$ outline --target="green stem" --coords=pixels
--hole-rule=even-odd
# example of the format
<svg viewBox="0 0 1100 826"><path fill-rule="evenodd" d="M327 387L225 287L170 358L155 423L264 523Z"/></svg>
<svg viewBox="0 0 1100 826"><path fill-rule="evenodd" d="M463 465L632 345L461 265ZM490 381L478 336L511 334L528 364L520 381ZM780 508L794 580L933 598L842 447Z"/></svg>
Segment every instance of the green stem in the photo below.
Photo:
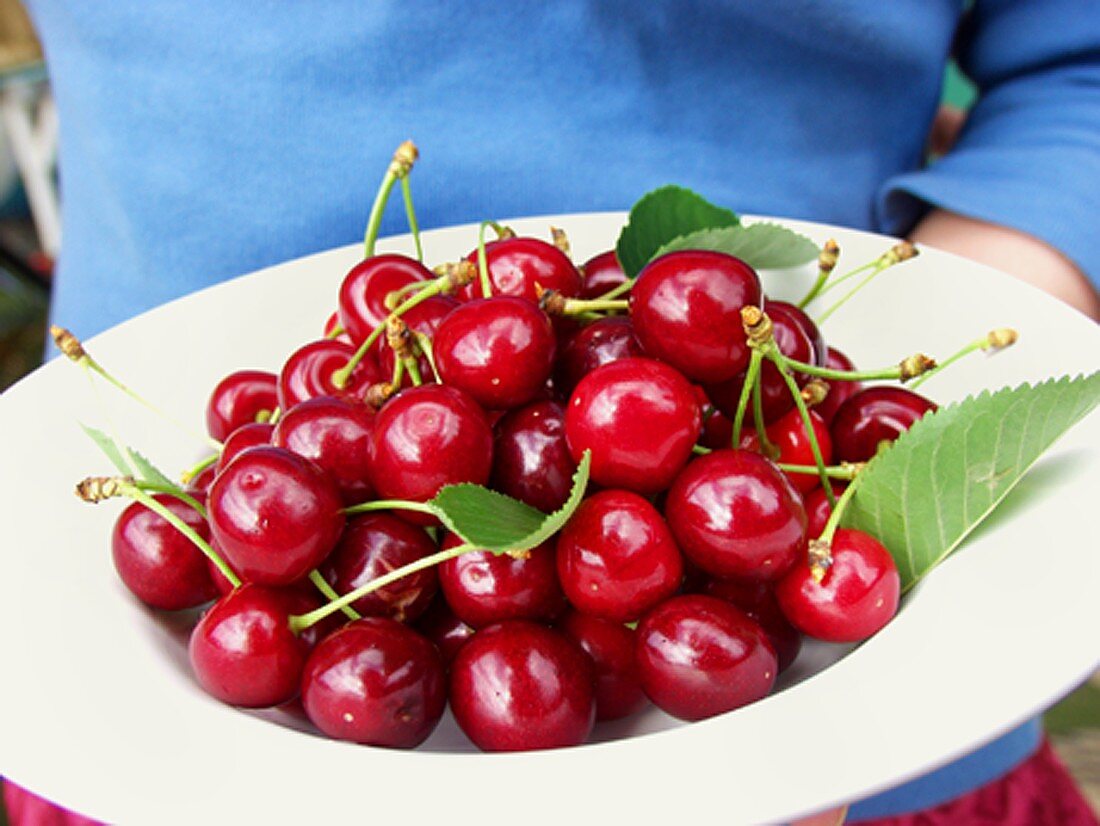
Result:
<svg viewBox="0 0 1100 826"><path fill-rule="evenodd" d="M627 279L627 280L603 294L598 296L596 300L609 300L617 298L627 292L631 290L635 282L635 279Z"/></svg>
<svg viewBox="0 0 1100 826"><path fill-rule="evenodd" d="M879 259L876 259L859 266L848 272L831 280L821 288L817 292L813 297L819 297L827 293L855 276L867 271L878 265Z"/></svg>
<svg viewBox="0 0 1100 826"><path fill-rule="evenodd" d="M408 225L413 236L416 249L417 260L423 263L423 251L418 222L416 216L411 193L411 188L408 175L401 177L402 193L405 207Z"/></svg>
<svg viewBox="0 0 1100 826"><path fill-rule="evenodd" d="M181 474L182 484L188 484L197 476L209 467L215 464L220 457L220 453L214 453L199 461Z"/></svg>
<svg viewBox="0 0 1100 826"><path fill-rule="evenodd" d="M692 449L693 454L698 455L707 455L714 451L704 446L700 445L694 445Z"/></svg>
<svg viewBox="0 0 1100 826"><path fill-rule="evenodd" d="M900 365L895 365L877 370L847 371L833 369L786 358L787 363L790 369L803 374L835 381L860 381L895 380L900 378L902 371Z"/></svg>
<svg viewBox="0 0 1100 826"><path fill-rule="evenodd" d="M492 297L492 286L489 274L486 249L485 233L485 229L492 226L499 236L499 225L493 221L483 221L480 225L479 229L477 255L479 276L482 293L482 297L487 298Z"/></svg>
<svg viewBox="0 0 1100 826"><path fill-rule="evenodd" d="M820 294L835 268L840 252L839 248L834 239L829 239L822 248L818 258L818 275L810 290L798 304L798 307L803 309L816 297Z"/></svg>
<svg viewBox="0 0 1100 826"><path fill-rule="evenodd" d="M345 507L342 511L347 515L351 515L382 510L399 509L416 511L438 517L439 513L435 507L429 503L400 500L376 500Z"/></svg>
<svg viewBox="0 0 1100 826"><path fill-rule="evenodd" d="M600 298L587 300L570 298L565 300L562 315L576 315L584 313L617 311L629 309L629 300L624 300Z"/></svg>
<svg viewBox="0 0 1100 826"><path fill-rule="evenodd" d="M743 422L753 390L757 383L762 360L762 353L756 348L751 348L750 359L738 403L733 424L731 446L736 450L740 445Z"/></svg>
<svg viewBox="0 0 1100 826"><path fill-rule="evenodd" d="M341 597L324 578L319 571L315 569L309 573L309 579L317 588L327 600L332 601L337 600ZM360 619L361 615L353 608L349 605L345 605L341 610L352 621Z"/></svg>
<svg viewBox="0 0 1100 826"><path fill-rule="evenodd" d="M838 499L830 501L832 512L829 517L819 539L826 543L831 544L835 532L838 527L844 511L851 500L858 486L857 484L851 484L846 488ZM831 486L827 486L826 490L831 490Z"/></svg>
<svg viewBox="0 0 1100 826"><path fill-rule="evenodd" d="M422 386L423 382L416 356L409 356L399 360L403 363L405 371L409 376L413 386L417 387Z"/></svg>
<svg viewBox="0 0 1100 826"><path fill-rule="evenodd" d="M950 357L926 371L909 386L913 389L917 388L935 374L962 358L977 350L996 351L1012 345L1016 342L1018 335L1016 331L1010 328L999 328L992 331L982 338L975 340L964 346Z"/></svg>
<svg viewBox="0 0 1100 826"><path fill-rule="evenodd" d="M426 334L418 332L414 330L412 334L421 352L425 357L428 363L434 378L437 383L441 382L435 360L431 337Z"/></svg>
<svg viewBox="0 0 1100 826"><path fill-rule="evenodd" d="M902 241L897 244L870 264L856 270L839 279L830 286L835 286L853 275L861 269L870 269L869 274L837 301L820 315L817 320L818 324L822 324L851 298L865 287L883 271L897 264L910 259L918 254L917 249L910 243Z"/></svg>
<svg viewBox="0 0 1100 826"><path fill-rule="evenodd" d="M848 463L837 466L825 466L826 475L831 479L850 481L856 477L862 468L859 464ZM783 463L777 463L779 468L785 472L810 475L819 475L819 468L815 465L798 465Z"/></svg>
<svg viewBox="0 0 1100 826"><path fill-rule="evenodd" d="M752 399L754 418L754 425L760 446L761 454L773 459L778 455L779 451L771 443L767 436L762 404L761 372L758 370L752 385Z"/></svg>
<svg viewBox="0 0 1100 826"><path fill-rule="evenodd" d="M144 492L149 493L158 493L172 496L190 507L206 520L207 512L205 506L188 493L176 487L142 480L134 480L133 485Z"/></svg>

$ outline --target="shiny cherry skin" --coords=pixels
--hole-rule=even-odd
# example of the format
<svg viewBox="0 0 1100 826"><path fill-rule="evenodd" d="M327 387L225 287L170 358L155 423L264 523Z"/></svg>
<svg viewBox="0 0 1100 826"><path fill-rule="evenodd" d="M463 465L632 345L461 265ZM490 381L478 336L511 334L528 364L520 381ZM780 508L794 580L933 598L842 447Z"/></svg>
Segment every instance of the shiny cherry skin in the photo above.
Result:
<svg viewBox="0 0 1100 826"><path fill-rule="evenodd" d="M323 327L323 337L327 339L335 339L348 343L352 343L350 337L343 330L340 323L339 312L338 310L330 314Z"/></svg>
<svg viewBox="0 0 1100 826"><path fill-rule="evenodd" d="M808 521L807 537L811 539L819 537L824 530L832 511L831 505L823 487L819 485L804 495L803 499ZM847 484L832 480L831 485L834 495L839 498Z"/></svg>
<svg viewBox="0 0 1100 826"><path fill-rule="evenodd" d="M321 731L332 738L364 744L396 748L414 748L424 741L436 727L446 706L446 678L442 658L433 644L414 630L393 620L379 617L366 617L348 624L319 643L309 656L302 678L302 700L307 716Z"/></svg>
<svg viewBox="0 0 1100 826"><path fill-rule="evenodd" d="M241 426L234 430L224 442L221 453L215 466L218 474L242 452L253 447L271 444L272 435L274 431L274 425L266 422L252 422Z"/></svg>
<svg viewBox="0 0 1100 826"><path fill-rule="evenodd" d="M259 416L272 413L279 404L277 397L277 377L272 373L256 370L243 370L231 373L220 381L213 390L206 407L206 428L211 437L222 442L235 430L242 425L256 421Z"/></svg>
<svg viewBox="0 0 1100 826"><path fill-rule="evenodd" d="M758 623L767 635L776 654L779 674L785 671L795 660L801 649L802 636L790 623L780 608L772 587L769 583L711 579L703 585L702 593L728 601Z"/></svg>
<svg viewBox="0 0 1100 826"><path fill-rule="evenodd" d="M831 544L832 563L819 584L813 577L809 564L798 564L776 585L776 595L782 610L793 625L807 635L830 642L857 642L868 638L882 628L896 614L899 602L900 580L896 565L889 551L877 540L865 533L852 529L837 529Z"/></svg>
<svg viewBox="0 0 1100 826"><path fill-rule="evenodd" d="M429 298L402 314L401 318L409 329L433 339L439 326L449 313L461 304L451 296L440 295ZM394 371L396 358L393 350L383 338L379 339L378 360L383 376L392 377ZM422 353L417 358L417 365L423 381L431 381L433 376L431 365L426 355ZM410 375L406 372L402 380L402 386L408 387L413 385Z"/></svg>
<svg viewBox="0 0 1100 826"><path fill-rule="evenodd" d="M310 461L286 449L260 446L244 451L217 476L209 491L208 506L212 535L231 565L244 579L269 585L285 585L305 576L327 556L339 538L345 523L339 489L326 473Z"/></svg>
<svg viewBox="0 0 1100 826"><path fill-rule="evenodd" d="M665 601L642 619L636 630L636 658L641 684L647 696L666 713L683 720L696 721L723 713L763 698L772 690L778 671L776 655L764 630L743 612L726 601L708 595L682 595Z"/></svg>
<svg viewBox="0 0 1100 826"><path fill-rule="evenodd" d="M357 399L321 396L301 402L283 413L274 428L271 441L276 446L285 448L312 461L329 474L336 483L345 504L350 505L369 500L374 493L369 480L370 452L370 438L374 415L373 409Z"/></svg>
<svg viewBox="0 0 1100 826"><path fill-rule="evenodd" d="M655 507L638 494L621 490L604 490L583 501L559 535L557 550L558 577L571 604L584 613L618 622L635 621L646 611L677 591L683 575L682 558L667 524Z"/></svg>
<svg viewBox="0 0 1100 826"><path fill-rule="evenodd" d="M645 494L655 493L665 489L690 457L701 428L701 412L691 384L676 370L661 362L646 358L625 358L603 365L585 376L573 392L566 410L566 438L572 457L579 462L585 450L592 451L591 479L601 486L623 488Z"/></svg>
<svg viewBox="0 0 1100 826"><path fill-rule="evenodd" d="M374 329L384 322L391 309L385 305L387 296L392 292L413 283L430 281L434 275L417 260L398 254L381 254L365 259L354 266L345 277L341 284L338 301L340 324L356 346L366 339Z"/></svg>
<svg viewBox="0 0 1100 826"><path fill-rule="evenodd" d="M339 541L321 568L321 573L338 594L347 593L391 571L435 553L438 547L424 529L380 511L351 517ZM353 602L352 607L363 615L388 617L401 622L410 621L420 616L427 608L438 589L437 568L430 567L404 577Z"/></svg>
<svg viewBox="0 0 1100 826"><path fill-rule="evenodd" d="M811 466L816 465L807 429L800 413L795 407L767 426L765 432L769 442L780 451L774 459L778 463ZM831 465L833 457L833 449L829 428L814 410L809 410L809 416L824 464ZM794 487L803 495L821 483L817 474L784 472ZM742 434L741 447L761 453L758 433L753 429L747 429Z"/></svg>
<svg viewBox="0 0 1100 826"><path fill-rule="evenodd" d="M424 385L403 391L388 401L375 417L372 435L372 453L371 478L378 497L385 499L401 499L422 502L429 500L445 485L466 482L483 485L488 482L492 461L492 431L481 408L468 396L456 388L438 385ZM434 519L411 511L398 511L401 518L420 524L433 524Z"/></svg>
<svg viewBox="0 0 1100 826"><path fill-rule="evenodd" d="M251 708L271 707L288 701L297 696L309 645L294 633L289 626L289 618L294 608L283 591L251 583L246 583L215 602L192 631L189 644L189 656L196 677L207 693L228 704Z"/></svg>
<svg viewBox="0 0 1100 826"><path fill-rule="evenodd" d="M415 628L435 644L448 668L460 649L475 633L474 629L459 619L453 612L441 594L437 594L425 613L415 622Z"/></svg>
<svg viewBox="0 0 1100 826"><path fill-rule="evenodd" d="M459 387L485 409L509 409L527 403L540 394L553 368L556 340L550 319L538 306L522 298L500 296L487 299L472 300L455 309L440 324L433 341L433 351L442 384Z"/></svg>
<svg viewBox="0 0 1100 826"><path fill-rule="evenodd" d="M845 401L836 412L830 428L833 440L835 456L838 460L852 462L869 461L877 452L881 443L891 443L927 413L937 410L937 405L928 399L902 387L890 386L873 386L860 391Z"/></svg>
<svg viewBox="0 0 1100 826"><path fill-rule="evenodd" d="M580 297L584 299L593 299L598 298L625 282L626 276L617 258L615 250L608 250L593 257L583 264L580 269L583 277L583 285Z"/></svg>
<svg viewBox="0 0 1100 826"><path fill-rule="evenodd" d="M618 316L610 316L594 322L579 330L560 348L555 367L555 389L566 399L584 376L603 365L622 358L643 356L644 352L634 335L632 324L629 318Z"/></svg>
<svg viewBox="0 0 1100 826"><path fill-rule="evenodd" d="M450 703L457 723L476 746L484 751L518 751L578 745L585 741L593 728L595 713L594 668L590 658L574 641L545 626L522 620L511 620L482 629L460 649L452 664L450 680Z"/></svg>
<svg viewBox="0 0 1100 826"><path fill-rule="evenodd" d="M369 354L356 366L344 387L338 389L333 380L333 375L347 364L357 349L350 344L335 340L318 340L307 344L295 351L285 362L278 380L278 399L280 409L284 411L305 400L319 396L349 396L360 399L370 385L390 378L383 375L373 356Z"/></svg>
<svg viewBox="0 0 1100 826"><path fill-rule="evenodd" d="M650 261L640 273L631 291L630 312L636 336L647 353L675 367L695 382L718 382L728 380L745 370L750 358L740 312L744 306L761 306L763 296L759 279L755 271L741 260L721 253L708 251L676 251Z"/></svg>
<svg viewBox="0 0 1100 826"><path fill-rule="evenodd" d="M828 349L823 335L817 325L809 315L796 305L786 302L765 298L764 307L765 312L771 315L777 310L801 328L812 344L814 357L811 363L825 367Z"/></svg>
<svg viewBox="0 0 1100 826"><path fill-rule="evenodd" d="M713 450L729 448L732 444L733 421L714 407L708 400L703 406L704 425L700 440L701 445Z"/></svg>
<svg viewBox="0 0 1100 826"><path fill-rule="evenodd" d="M512 411L497 422L494 428L494 443L491 487L546 513L552 513L564 504L571 490L572 477L577 465L570 454L565 437L565 415L562 407L553 401L538 401Z"/></svg>
<svg viewBox="0 0 1100 826"><path fill-rule="evenodd" d="M800 496L775 464L756 453L745 450L720 450L694 459L677 477L666 497L665 515L677 543L687 558L711 576L737 578L760 581L773 581L791 568L806 549L806 517Z"/></svg>
<svg viewBox="0 0 1100 826"><path fill-rule="evenodd" d="M166 610L179 610L197 606L216 598L219 593L209 574L206 557L193 543L163 518L138 502L133 502L124 509L115 522L111 539L112 557L117 572L125 585L137 598L151 607ZM209 540L209 524L196 510L175 497L165 494L156 494L152 497L190 527L204 539Z"/></svg>
<svg viewBox="0 0 1100 826"><path fill-rule="evenodd" d="M528 237L515 237L486 243L486 256L490 281L494 295L524 298L533 303L539 301L539 289L555 291L567 297L577 297L582 289L582 276L567 255L553 245L539 239ZM479 278L459 290L459 299L466 300L484 297ZM467 255L467 260L477 265L478 261L477 249Z"/></svg>
<svg viewBox="0 0 1100 826"><path fill-rule="evenodd" d="M635 631L628 626L571 610L557 622L557 628L575 641L592 659L595 671L596 721L619 719L638 712L650 702L641 689L635 658Z"/></svg>
<svg viewBox="0 0 1100 826"><path fill-rule="evenodd" d="M476 629L509 619L523 619L553 621L567 608L555 567L555 544L553 540L548 541L520 555L498 554L482 550L470 551L439 565L439 579L442 592L455 615L466 624ZM448 534L442 546L445 551L463 543L455 534Z"/></svg>
<svg viewBox="0 0 1100 826"><path fill-rule="evenodd" d="M863 389L864 385L857 381L827 380L828 393L823 401L813 408L829 426L837 411L844 401ZM831 346L826 348L826 353L824 366L835 370L852 371L856 369L854 363L842 352Z"/></svg>

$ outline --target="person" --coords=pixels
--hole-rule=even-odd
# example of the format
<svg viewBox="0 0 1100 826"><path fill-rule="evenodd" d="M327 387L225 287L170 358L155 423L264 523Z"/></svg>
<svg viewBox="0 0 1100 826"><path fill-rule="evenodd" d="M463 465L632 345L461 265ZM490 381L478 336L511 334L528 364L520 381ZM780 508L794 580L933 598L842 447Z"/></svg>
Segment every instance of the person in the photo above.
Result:
<svg viewBox="0 0 1100 826"><path fill-rule="evenodd" d="M991 264L1043 288L1093 318L1100 317L1100 99L1100 18L1089 0L977 0L973 3L776 0L749 3L597 0L516 1L505 7L441 3L196 3L185 0L115 0L107 5L31 0L30 8L45 47L60 116L64 238L54 288L52 319L87 337L159 303L223 279L360 238L379 167L403 138L414 136L424 155L414 180L421 225L428 227L516 215L624 209L649 188L675 181L739 211L812 219L901 235ZM924 809L1005 774L1037 753L1041 733L1033 722L925 782L851 808L850 820ZM926 140L937 109L945 61L952 51L981 91L950 152L926 166ZM383 231L401 229L396 210Z"/></svg>

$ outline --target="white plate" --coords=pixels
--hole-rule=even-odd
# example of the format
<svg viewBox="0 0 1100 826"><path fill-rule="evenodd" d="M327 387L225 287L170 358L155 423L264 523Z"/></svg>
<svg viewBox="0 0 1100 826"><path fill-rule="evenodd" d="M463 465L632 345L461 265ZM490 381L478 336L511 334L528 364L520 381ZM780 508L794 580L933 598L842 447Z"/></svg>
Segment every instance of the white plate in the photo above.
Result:
<svg viewBox="0 0 1100 826"><path fill-rule="evenodd" d="M1082 422L1031 472L992 522L910 596L896 620L876 637L819 674L812 673L845 650L814 648L787 683L813 676L754 705L701 723L683 726L655 712L599 735L603 742L573 749L499 756L460 752L460 736L448 719L420 751L398 752L339 743L218 704L199 689L188 672L183 622L155 617L124 592L109 562L109 532L120 505L84 506L71 493L76 480L111 468L77 427L77 420L115 431L173 473L198 457L202 446L110 390L93 391L78 369L58 359L23 381L0 399L4 541L0 595L4 671L0 709L0 772L49 798L100 819L123 823L288 822L476 822L708 822L719 812L726 823L778 821L883 788L926 771L993 738L1058 699L1097 667L1100 577L1095 518L1100 479L1100 415ZM1096 369L1100 331L1084 318L1007 276L949 255L930 252L886 274L830 320L825 334L863 366L884 365L919 349L943 356L996 325L1020 329L1021 344L993 358L972 357L927 384L927 393L944 402L983 388ZM92 353L124 380L199 431L207 393L224 374L244 366L274 370L294 347L317 336L334 304L339 281L361 252L353 246L274 267L160 307L87 342ZM550 222L569 229L578 261L613 244L623 216L602 214L514 221L517 230L546 236ZM889 238L799 223L817 241L836 236L843 250L841 272L890 247ZM476 230L461 226L425 235L429 261L456 259L474 244ZM767 278L770 293L796 297L810 280L810 269ZM384 248L409 250L408 238L397 238Z"/></svg>

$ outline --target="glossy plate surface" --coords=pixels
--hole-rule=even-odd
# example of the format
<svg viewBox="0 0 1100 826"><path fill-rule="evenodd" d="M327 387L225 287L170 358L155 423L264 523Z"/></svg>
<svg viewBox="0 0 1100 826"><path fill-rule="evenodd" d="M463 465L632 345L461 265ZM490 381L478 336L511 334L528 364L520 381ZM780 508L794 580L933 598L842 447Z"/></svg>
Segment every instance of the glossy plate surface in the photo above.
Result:
<svg viewBox="0 0 1100 826"><path fill-rule="evenodd" d="M978 746L1052 703L1086 677L1100 662L1100 567L1095 522L1100 476L1100 414L1087 418L1038 463L990 522L907 598L898 617L882 633L841 659L847 648L810 647L778 693L751 707L687 726L654 712L597 732L597 743L573 749L510 755L472 754L449 717L420 751L397 752L328 741L286 712L250 714L221 705L203 693L190 675L186 654L187 617L156 617L127 594L110 565L109 534L121 504L83 505L71 493L79 478L112 470L77 422L116 432L172 475L201 457L203 445L103 385L96 391L76 367L57 359L0 397L4 531L0 598L4 667L0 707L0 773L51 799L105 821L130 823L341 822L346 818L425 822L709 822L719 811L729 823L776 822L869 793L922 773ZM1021 343L993 358L973 356L924 386L941 403L978 390L1096 369L1100 330L1069 309L1000 273L944 254L929 252L887 273L830 319L824 334L863 367L883 366L918 350L942 356L996 326L1018 328ZM278 369L285 354L321 333L342 277L361 252L355 245L274 267L165 305L87 342L90 351L121 378L199 434L206 397L217 381L235 368ZM612 245L624 218L605 214L515 220L517 231L547 237L550 223L568 229L578 262ZM840 273L877 256L892 244L886 237L787 221L820 241L835 236L842 248ZM457 259L476 244L476 227L457 227L425 235L428 262ZM765 287L774 297L798 297L812 279L809 269L766 275ZM382 248L410 251L408 238L396 238Z"/></svg>

